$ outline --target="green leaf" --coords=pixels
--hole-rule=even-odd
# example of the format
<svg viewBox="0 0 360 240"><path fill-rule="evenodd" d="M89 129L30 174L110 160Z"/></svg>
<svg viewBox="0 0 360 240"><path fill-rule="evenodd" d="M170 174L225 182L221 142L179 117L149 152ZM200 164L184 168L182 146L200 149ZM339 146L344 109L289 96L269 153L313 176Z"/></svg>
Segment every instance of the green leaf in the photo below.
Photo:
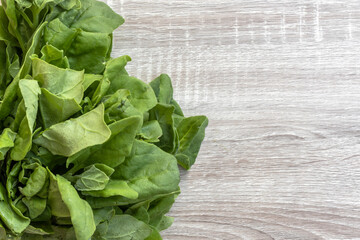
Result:
<svg viewBox="0 0 360 240"><path fill-rule="evenodd" d="M162 130L162 136L160 137L160 141L155 144L163 150L169 153L173 153L175 151L176 147L176 135L174 125L173 112L174 114L174 107L170 105L158 104L150 111L150 115L149 119L152 120L157 120Z"/></svg>
<svg viewBox="0 0 360 240"><path fill-rule="evenodd" d="M15 1L13 0L5 0L6 4L4 5L5 11L6 14L9 20L10 25L9 28L14 29L16 29L18 27L18 23L16 14L16 10Z"/></svg>
<svg viewBox="0 0 360 240"><path fill-rule="evenodd" d="M5 48L4 53L3 53L5 58L4 61L4 75L2 81L2 86L5 87L12 81L14 77L10 72L10 68L13 63L14 65L14 59L16 62L16 57L18 60L18 56L16 52L16 49L10 45L7 45Z"/></svg>
<svg viewBox="0 0 360 240"><path fill-rule="evenodd" d="M0 239L5 240L6 240L7 237L6 230L3 225L4 224L0 224Z"/></svg>
<svg viewBox="0 0 360 240"><path fill-rule="evenodd" d="M58 16L60 21L61 21L70 28L79 28L83 30L88 32L105 33L109 34L111 33L122 24L124 23L124 19L116 13L107 5L105 3L93 0L82 0L81 3L82 5L80 9L74 9L69 11L65 11Z"/></svg>
<svg viewBox="0 0 360 240"><path fill-rule="evenodd" d="M131 60L128 56L124 56L108 62L104 74L104 76L108 78L111 82L110 89L108 93L114 93L120 89L126 89L130 91L131 97L130 101L133 106L143 113L149 110L155 106L157 102L155 94L151 87L147 84L140 80L134 77L129 76L124 72L124 67L127 62Z"/></svg>
<svg viewBox="0 0 360 240"><path fill-rule="evenodd" d="M93 210L94 216L94 220L96 225L97 225L105 221L107 221L111 219L115 214L115 211L113 207L107 207L99 209L95 209Z"/></svg>
<svg viewBox="0 0 360 240"><path fill-rule="evenodd" d="M33 172L30 176L29 179L26 184L25 187L19 189L22 194L27 197L32 197L34 196L41 191L44 185L48 178L47 170L41 166L38 166Z"/></svg>
<svg viewBox="0 0 360 240"><path fill-rule="evenodd" d="M97 88L96 89L92 96L91 100L93 104L93 105L97 105L102 99L106 94L110 86L110 81L105 77L103 77L100 81Z"/></svg>
<svg viewBox="0 0 360 240"><path fill-rule="evenodd" d="M42 234L42 236L47 235L55 233L54 232L50 224L48 223L32 223L32 225L30 225L26 228L25 233L30 234L34 234L38 239Z"/></svg>
<svg viewBox="0 0 360 240"><path fill-rule="evenodd" d="M5 225L13 232L18 234L24 231L30 223L30 219L18 214L11 206L9 200L6 195L6 191L2 184L0 184L0 218Z"/></svg>
<svg viewBox="0 0 360 240"><path fill-rule="evenodd" d="M131 215L139 220L144 222L148 224L150 219L149 212L148 214L149 203L147 202L138 207L137 204L134 205L127 209L125 213ZM135 206L137 207L134 207Z"/></svg>
<svg viewBox="0 0 360 240"><path fill-rule="evenodd" d="M148 210L149 218L149 224L154 227L159 231L165 230L166 229L172 225L173 219L165 216L164 215L170 211L170 209L174 203L177 196L177 194L173 194L175 195L172 195L157 199L155 201L151 202L150 206Z"/></svg>
<svg viewBox="0 0 360 240"><path fill-rule="evenodd" d="M9 74L12 78L15 78L19 72L20 70L20 63L19 56L16 54L15 53L11 63L8 68Z"/></svg>
<svg viewBox="0 0 360 240"><path fill-rule="evenodd" d="M70 29L57 18L56 18L47 25L44 31L44 40L49 44L57 48L57 49L64 50L66 56L66 51L70 48L73 40L77 36L79 32L75 29Z"/></svg>
<svg viewBox="0 0 360 240"><path fill-rule="evenodd" d="M17 92L19 88L19 83L20 79L24 78L30 71L31 69L31 64L32 62L30 56L37 52L40 47L40 39L42 35L46 22L40 26L34 34L31 41L31 44L24 58L24 61L20 70L18 74L8 87L7 87L4 95L3 100L0 105L0 120L5 119L12 110L13 109L13 105L17 98Z"/></svg>
<svg viewBox="0 0 360 240"><path fill-rule="evenodd" d="M105 33L100 33L86 32L79 30L77 37L73 41L71 47L66 51L69 61L71 67L76 70L81 70L85 69L85 73L92 73L97 74L102 73L105 67L104 63L107 59L107 53L111 47L111 36Z"/></svg>
<svg viewBox="0 0 360 240"><path fill-rule="evenodd" d="M200 149L201 144L205 136L205 129L208 125L208 121L207 117L203 116L197 116L191 117L185 119L181 121L177 129L179 135L180 143L180 147L176 153L176 157L180 165L186 169L189 169L194 163Z"/></svg>
<svg viewBox="0 0 360 240"><path fill-rule="evenodd" d="M41 92L38 84L37 81L33 80L21 80L20 79L19 84L20 91L24 101L26 113L26 116L28 123L29 128L32 133L36 120L36 118L38 107L38 96Z"/></svg>
<svg viewBox="0 0 360 240"><path fill-rule="evenodd" d="M77 192L73 186L64 178L59 175L56 177L60 194L63 201L68 208L70 213L72 223L74 227L75 232L77 240L88 240L92 236L95 231L96 227L94 220L93 213L91 208L89 204L84 200L80 198Z"/></svg>
<svg viewBox="0 0 360 240"><path fill-rule="evenodd" d="M13 36L9 33L8 29L9 23L9 21L6 14L4 9L3 6L0 6L0 41L4 41L8 44L15 44L16 46L16 41Z"/></svg>
<svg viewBox="0 0 360 240"><path fill-rule="evenodd" d="M81 106L78 104L74 98L65 98L57 96L53 94L46 89L42 87L40 98L40 110L42 118L45 128L48 128L53 125L61 122L66 120L73 115L81 110Z"/></svg>
<svg viewBox="0 0 360 240"><path fill-rule="evenodd" d="M84 91L86 91L92 84L96 83L100 83L102 81L103 77L102 75L90 74L85 74L85 76L83 84Z"/></svg>
<svg viewBox="0 0 360 240"><path fill-rule="evenodd" d="M48 149L53 155L70 156L88 147L103 143L107 141L111 135L111 131L106 125L103 118L104 114L104 107L102 104L94 110L75 119L71 119L61 123L52 126L43 132L40 137L34 140L35 143Z"/></svg>
<svg viewBox="0 0 360 240"><path fill-rule="evenodd" d="M162 240L162 238L159 232L154 228L152 228L152 232L150 236L149 236L144 240Z"/></svg>
<svg viewBox="0 0 360 240"><path fill-rule="evenodd" d="M68 58L71 68L78 70L85 70L86 73L91 73L95 74L102 73L105 67L104 63L107 59L107 54L112 45L112 37L108 33L98 32L87 32L78 28L70 28L57 18L51 22L45 30L45 41L57 48L63 50Z"/></svg>
<svg viewBox="0 0 360 240"><path fill-rule="evenodd" d="M18 5L22 8L30 8L32 6L32 2L28 0L15 0Z"/></svg>
<svg viewBox="0 0 360 240"><path fill-rule="evenodd" d="M130 60L131 62L131 58L129 56L125 55L114 59L109 60L106 64L106 68L104 74L108 79L113 80L111 79L115 79L120 75L124 75L128 76L128 74L125 69L125 67ZM110 89L109 93L113 93L117 91L119 89L116 85L117 83L115 82L110 83L112 84L111 91Z"/></svg>
<svg viewBox="0 0 360 240"><path fill-rule="evenodd" d="M152 121L145 122L143 125L139 134L139 136L147 142L159 142L159 139L162 135L163 134L162 129L158 121L156 120L150 120Z"/></svg>
<svg viewBox="0 0 360 240"><path fill-rule="evenodd" d="M167 216L163 216L161 219L161 220L157 227L158 231L162 231L169 228L173 224L174 220L174 218L172 217Z"/></svg>
<svg viewBox="0 0 360 240"><path fill-rule="evenodd" d="M11 156L13 160L22 160L30 150L32 145L32 134L34 130L34 126L36 122L36 118L38 109L38 96L41 92L37 81L31 80L19 80L19 86L23 99L26 114L20 124L19 131L15 141L15 145L11 152Z"/></svg>
<svg viewBox="0 0 360 240"><path fill-rule="evenodd" d="M42 55L41 59L52 65L54 65L60 68L70 68L68 60L66 56L64 56L64 51L62 50L60 50L53 46L48 44L44 46L41 51Z"/></svg>
<svg viewBox="0 0 360 240"><path fill-rule="evenodd" d="M128 186L127 182L122 180L110 180L103 190L95 191L91 191L83 192L84 195L87 195L95 197L105 197L119 196L123 196L129 199L137 199L138 197L138 193L134 190Z"/></svg>
<svg viewBox="0 0 360 240"><path fill-rule="evenodd" d="M105 188L109 181L109 177L104 172L97 168L94 165L80 175L78 180L76 181L75 188L80 191L95 191L102 190Z"/></svg>
<svg viewBox="0 0 360 240"><path fill-rule="evenodd" d="M7 67L6 44L2 41L0 39L0 96L3 97L6 86L6 80L8 71ZM1 10L1 6L0 8Z"/></svg>
<svg viewBox="0 0 360 240"><path fill-rule="evenodd" d="M115 167L119 165L124 161L126 157L130 155L133 145L136 133L136 131L141 123L139 117L131 117L119 121L109 125L111 132L111 136L108 141L101 145L95 146L85 149L77 154L70 157L67 161L67 165L68 167L71 163L75 165L71 170L72 174L73 173L93 163L102 163L107 165L111 167Z"/></svg>
<svg viewBox="0 0 360 240"><path fill-rule="evenodd" d="M38 80L41 87L46 89L57 96L67 99L74 99L79 104L83 97L83 91L84 71L76 71L69 69L62 69L48 63L38 58L33 58L33 73L34 79Z"/></svg>
<svg viewBox="0 0 360 240"><path fill-rule="evenodd" d="M105 121L108 123L112 123L119 120L133 116L138 116L141 120L142 123L143 121L143 114L131 104L129 100L130 96L130 92L128 90L124 89L119 89L119 90L112 94L113 95L108 95L103 98L103 102L105 106L106 110L105 111ZM138 130L140 130L140 125Z"/></svg>
<svg viewBox="0 0 360 240"><path fill-rule="evenodd" d="M144 239L149 236L152 232L152 230L149 226L133 217L129 215L115 215L109 222L107 231L103 237L105 238L103 239L118 239L125 240L140 239Z"/></svg>
<svg viewBox="0 0 360 240"><path fill-rule="evenodd" d="M62 198L58 185L57 177L53 175L49 169L48 171L50 182L48 196L48 205L50 206L52 215L58 217L70 217L70 213L68 208L63 199Z"/></svg>
<svg viewBox="0 0 360 240"><path fill-rule="evenodd" d="M154 91L155 94L159 103L164 104L170 104L172 100L173 96L173 89L170 77L164 73L157 78L153 80L150 84L150 85Z"/></svg>
<svg viewBox="0 0 360 240"><path fill-rule="evenodd" d="M95 163L95 164L89 166L85 168L86 171L93 167L93 166L105 173L109 178L112 174L113 174L115 170L112 168L104 164L99 163Z"/></svg>
<svg viewBox="0 0 360 240"><path fill-rule="evenodd" d="M47 200L42 198L37 197L34 197L30 198L23 198L22 200L27 207L29 212L29 215L31 219L34 219L42 214L46 208L46 204Z"/></svg>
<svg viewBox="0 0 360 240"><path fill-rule="evenodd" d="M5 128L0 136L0 160L4 160L5 158L5 156L8 150L14 146L14 142L16 135L16 133L11 130L12 129L6 128L6 130Z"/></svg>
<svg viewBox="0 0 360 240"><path fill-rule="evenodd" d="M17 183L18 185L17 177L21 169L21 164L19 161L12 166L11 171L7 173L6 188L8 193L8 197L11 198L15 198L17 191ZM11 162L12 161L7 161L7 168L8 166L10 171Z"/></svg>
<svg viewBox="0 0 360 240"><path fill-rule="evenodd" d="M129 187L139 193L139 200L150 198L156 195L172 192L177 190L180 178L176 160L172 155L165 152L151 144L136 140L134 145L135 151L134 155L126 160L123 164L116 168L112 177L118 179L127 180Z"/></svg>

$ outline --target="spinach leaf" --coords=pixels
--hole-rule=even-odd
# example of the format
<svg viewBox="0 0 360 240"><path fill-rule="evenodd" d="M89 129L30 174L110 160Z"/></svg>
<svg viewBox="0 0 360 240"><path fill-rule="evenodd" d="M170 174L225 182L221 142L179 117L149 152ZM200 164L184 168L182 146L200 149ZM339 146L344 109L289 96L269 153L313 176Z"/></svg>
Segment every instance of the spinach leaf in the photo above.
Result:
<svg viewBox="0 0 360 240"><path fill-rule="evenodd" d="M113 178L126 180L131 188L140 194L137 201L146 199L156 195L172 192L177 190L180 178L178 168L174 156L163 151L157 147L155 145L136 140L134 146L135 151L134 155L126 159L124 163L115 169L115 173L113 174Z"/></svg>
<svg viewBox="0 0 360 240"><path fill-rule="evenodd" d="M41 53L42 55L41 59L48 63L56 66L60 68L69 68L70 66L68 60L69 59L65 56L64 55L64 51L62 50L60 50L53 46L47 44L41 49Z"/></svg>
<svg viewBox="0 0 360 240"><path fill-rule="evenodd" d="M25 109L25 115L20 124L18 134L16 138L14 148L12 149L11 156L13 160L17 160L19 161L23 159L26 155L30 149L32 145L32 136L34 129L34 127L36 120L38 108L38 96L40 93L40 89L38 85L37 81L31 80L19 80L19 87L23 98L23 102Z"/></svg>
<svg viewBox="0 0 360 240"><path fill-rule="evenodd" d="M66 121L52 126L43 132L39 138L34 139L34 143L46 148L54 155L71 156L88 147L104 143L108 140L111 135L110 129L106 126L103 118L104 112L104 107L102 104L92 111L77 118L68 120Z"/></svg>
<svg viewBox="0 0 360 240"><path fill-rule="evenodd" d="M76 181L75 188L79 191L94 191L103 190L107 185L110 179L107 174L102 171L95 166L94 165L89 168L89 169L85 171L80 175L78 180Z"/></svg>
<svg viewBox="0 0 360 240"><path fill-rule="evenodd" d="M103 2L96 1L92 0L81 0L81 9L72 9L69 11L65 11L60 14L57 18L70 28L79 28L83 30L88 32L92 32L111 33L122 24L124 23L124 19L119 15L117 14Z"/></svg>
<svg viewBox="0 0 360 240"><path fill-rule="evenodd" d="M100 224L103 225L107 224L106 228L100 227L101 231L103 229L106 231L101 232L102 239L120 239L124 240L139 239L144 239L149 236L152 232L151 228L143 222L140 221L133 217L129 215L116 215L107 222Z"/></svg>
<svg viewBox="0 0 360 240"><path fill-rule="evenodd" d="M66 120L76 113L82 109L80 105L76 102L75 98L66 98L58 96L52 93L46 89L42 87L40 98L40 110L42 118L43 123L45 128L48 128L53 125L62 122Z"/></svg>
<svg viewBox="0 0 360 240"><path fill-rule="evenodd" d="M173 94L173 89L171 81L169 76L165 74L162 74L157 78L153 80L150 84L150 85L153 89L159 103L164 104L170 104L171 100L172 102Z"/></svg>
<svg viewBox="0 0 360 240"><path fill-rule="evenodd" d="M38 166L33 172L30 176L24 188L20 188L20 192L25 196L28 197L32 197L34 196L41 191L46 182L48 177L47 170L41 166Z"/></svg>
<svg viewBox="0 0 360 240"><path fill-rule="evenodd" d="M111 133L110 139L103 144L87 148L80 152L69 157L67 161L67 166L74 163L74 167L68 172L73 173L93 163L102 163L107 165L111 167L116 167L120 165L125 159L125 157L129 156L133 147L133 144L135 140L136 131L140 123L140 119L136 117L131 117L114 123L109 126Z"/></svg>
<svg viewBox="0 0 360 240"><path fill-rule="evenodd" d="M21 213L15 212L10 203L11 200L9 200L6 194L6 191L2 184L0 184L0 218L5 225L13 232L18 234L24 231L30 223L30 219L26 217L24 217Z"/></svg>
<svg viewBox="0 0 360 240"><path fill-rule="evenodd" d="M76 102L79 103L83 97L83 91L84 71L76 71L69 69L62 69L48 63L38 58L33 58L32 63L32 70L34 78L38 81L40 86L46 89L50 92L60 97L71 99L75 99Z"/></svg>
<svg viewBox="0 0 360 240"><path fill-rule="evenodd" d="M176 145L176 135L175 131L173 115L174 113L174 107L170 105L166 105L158 103L150 112L149 120L156 120L161 128L162 132L162 136L160 137L160 141L155 144L163 150L170 153L174 152L177 146Z"/></svg>
<svg viewBox="0 0 360 240"><path fill-rule="evenodd" d="M72 224L73 224L76 236L78 240L88 240L93 234L96 228L95 224L92 210L89 204L84 200L80 198L77 192L73 186L64 178L58 175L56 178L60 195L62 200L69 210Z"/></svg>
<svg viewBox="0 0 360 240"><path fill-rule="evenodd" d="M134 77L128 76L126 72L124 72L124 68L127 62L131 60L128 56L124 56L110 61L107 64L104 74L111 82L109 93L114 93L120 89L126 89L130 91L131 96L130 100L131 104L141 112L145 112L153 108L156 104L156 97L154 92L151 87L142 81Z"/></svg>
<svg viewBox="0 0 360 240"><path fill-rule="evenodd" d="M29 212L29 215L31 219L35 219L39 216L45 211L46 207L46 199L38 197L34 196L36 197L28 198L23 198L22 200L27 207Z"/></svg>
<svg viewBox="0 0 360 240"><path fill-rule="evenodd" d="M84 192L83 194L95 197L106 197L104 198L115 196L121 196L125 197L129 199L136 199L138 198L138 194L135 190L130 187L129 186L127 182L123 180L110 180L103 190L95 191Z"/></svg>
<svg viewBox="0 0 360 240"><path fill-rule="evenodd" d="M139 136L147 142L159 142L159 138L163 135L163 132L161 127L158 121L154 120L152 120L144 123L139 134Z"/></svg>
<svg viewBox="0 0 360 240"><path fill-rule="evenodd" d="M207 117L203 116L199 116L195 117L191 117L187 118L181 121L177 129L179 136L180 142L180 146L176 153L176 157L180 165L186 169L189 169L194 163L200 149L201 143L205 136L205 129L208 125L208 121Z"/></svg>
<svg viewBox="0 0 360 240"><path fill-rule="evenodd" d="M15 38L11 35L9 31L8 32L9 21L6 14L3 6L0 6L0 40L4 41L8 44L12 44L11 45L15 43L16 45L16 41Z"/></svg>
<svg viewBox="0 0 360 240"><path fill-rule="evenodd" d="M0 160L4 160L7 152L8 152L8 150L14 146L15 136L16 138L16 133L11 130L12 129L6 128L5 128L0 136Z"/></svg>
<svg viewBox="0 0 360 240"><path fill-rule="evenodd" d="M20 79L24 78L30 71L31 69L31 59L30 57L37 52L38 48L40 48L40 42L43 30L44 26L45 28L46 23L43 23L37 30L34 34L34 35L31 41L31 44L28 51L26 53L24 57L24 61L20 70L18 74L11 83L6 89L3 97L3 101L0 104L0 119L4 119L8 116L12 109L12 106L17 97L18 86L19 84Z"/></svg>

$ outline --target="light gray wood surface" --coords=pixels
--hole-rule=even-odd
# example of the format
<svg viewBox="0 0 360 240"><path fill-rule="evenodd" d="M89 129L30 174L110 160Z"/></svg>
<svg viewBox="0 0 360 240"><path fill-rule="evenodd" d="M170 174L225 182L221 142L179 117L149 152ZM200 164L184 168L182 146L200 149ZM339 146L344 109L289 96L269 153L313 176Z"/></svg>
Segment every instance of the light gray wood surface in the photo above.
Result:
<svg viewBox="0 0 360 240"><path fill-rule="evenodd" d="M175 220L173 227L163 233L165 239L252 239L360 239L360 10L360 0L306 0L302 1L288 0L277 1L245 0L108 0L107 3L126 18L126 23L115 34L115 55L129 54L134 60L128 67L130 73L146 81L150 81L161 73L168 73L174 81L175 95L187 115L206 114L210 120L206 138L196 164L189 172L182 172L182 192L170 214Z"/></svg>

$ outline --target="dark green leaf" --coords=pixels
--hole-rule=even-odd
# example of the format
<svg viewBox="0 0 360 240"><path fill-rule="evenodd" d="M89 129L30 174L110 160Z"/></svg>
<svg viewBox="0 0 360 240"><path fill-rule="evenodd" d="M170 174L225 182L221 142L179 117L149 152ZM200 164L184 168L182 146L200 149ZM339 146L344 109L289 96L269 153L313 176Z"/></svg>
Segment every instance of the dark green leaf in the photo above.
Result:
<svg viewBox="0 0 360 240"><path fill-rule="evenodd" d="M158 104L150 111L150 115L149 119L152 120L157 120L162 130L162 135L160 138L160 142L156 143L156 145L166 152L173 153L175 150L177 146L176 145L176 135L174 125L173 112L174 114L174 107L170 105Z"/></svg>
<svg viewBox="0 0 360 240"><path fill-rule="evenodd" d="M194 163L200 149L200 147L205 135L205 129L208 125L208 121L207 117L203 116L198 116L194 117L190 117L185 119L181 121L177 129L179 135L180 143L180 147L176 153L176 157L180 165L186 169L189 169Z"/></svg>
<svg viewBox="0 0 360 240"><path fill-rule="evenodd" d="M150 85L154 91L156 96L159 103L164 104L170 104L172 100L173 96L173 89L170 77L164 73L157 78L153 80L150 84Z"/></svg>

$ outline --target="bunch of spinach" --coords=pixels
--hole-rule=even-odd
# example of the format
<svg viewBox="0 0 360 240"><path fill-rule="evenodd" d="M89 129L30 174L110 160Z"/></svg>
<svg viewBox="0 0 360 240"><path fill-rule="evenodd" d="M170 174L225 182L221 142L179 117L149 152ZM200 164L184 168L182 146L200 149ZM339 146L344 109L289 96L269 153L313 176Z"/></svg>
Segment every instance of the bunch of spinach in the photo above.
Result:
<svg viewBox="0 0 360 240"><path fill-rule="evenodd" d="M63 239L93 240L122 239L161 239L159 232L169 227L174 220L166 215L180 192L178 164L188 170L195 161L208 123L206 116L185 117L179 105L173 98L173 90L170 78L166 75L161 75L149 84L129 75L125 68L131 57L111 58L113 31L125 21L104 3L93 0L1 0L0 13L0 164L0 240L10 236L26 239L54 239L59 233Z"/></svg>

